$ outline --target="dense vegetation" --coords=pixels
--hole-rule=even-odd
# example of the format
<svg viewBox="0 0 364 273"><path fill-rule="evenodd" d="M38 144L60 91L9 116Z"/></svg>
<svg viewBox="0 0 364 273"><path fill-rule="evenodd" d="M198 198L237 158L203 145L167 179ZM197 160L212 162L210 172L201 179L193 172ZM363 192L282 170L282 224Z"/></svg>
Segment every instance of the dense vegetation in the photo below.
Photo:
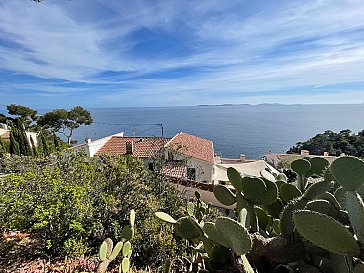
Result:
<svg viewBox="0 0 364 273"><path fill-rule="evenodd" d="M364 130L356 134L351 132L348 128L337 133L328 130L323 133L317 135L308 140L303 142L299 142L294 146L287 151L287 153L294 153L298 154L302 150L309 150L310 154L319 155L323 155L324 152L328 152L330 156L331 155L338 156L342 154L350 155L360 157L364 157Z"/></svg>
<svg viewBox="0 0 364 273"><path fill-rule="evenodd" d="M211 218L211 207L200 200L200 195L196 193L196 202L188 202L186 210L182 210L181 201L160 173L147 170L139 160L128 156L88 158L81 155L64 153L60 155L53 154L47 158L15 157L2 160L2 168L13 169L17 172L1 178L0 199L0 231L19 230L31 233L41 247L37 255L94 255L104 238L112 238L115 243L125 236L122 227L129 226L129 212L136 210L135 230L132 253L128 244L127 251L119 251L115 262L130 258L134 267L143 268L150 266L155 270L165 261L164 272L256 272L362 273L364 265L363 247L364 243L364 161L353 157L341 157L330 164L324 158L314 157L309 159L299 158L291 163L291 168L297 175L297 180L290 184L284 174L274 176L265 170L261 172L261 177L243 177L233 168L228 168L228 176L233 189L223 185L216 185L213 192L218 201L231 208L226 211L227 217ZM114 256L107 250L111 243L109 239L104 242L96 261L99 265L114 260ZM184 244L175 238L185 238ZM87 271L95 273L95 268ZM164 225L160 219L168 223Z"/></svg>
<svg viewBox="0 0 364 273"><path fill-rule="evenodd" d="M78 255L85 254L90 255L95 253L103 240L108 237L118 240L121 236L122 227L128 224L130 211L134 209L137 215L136 230L133 245L133 262L136 267L157 266L169 256L180 252L176 241L171 232L172 228L164 225L154 216L154 212L162 209L176 216L180 214L182 201L177 195L175 189L167 183L159 173L152 173L137 159L130 157L101 157L93 159L77 154L54 154L46 158L18 157L2 159L0 171L7 171L11 170L16 172L1 179L0 196L0 233L6 232L10 230L31 233L41 247L42 255L51 256Z"/></svg>

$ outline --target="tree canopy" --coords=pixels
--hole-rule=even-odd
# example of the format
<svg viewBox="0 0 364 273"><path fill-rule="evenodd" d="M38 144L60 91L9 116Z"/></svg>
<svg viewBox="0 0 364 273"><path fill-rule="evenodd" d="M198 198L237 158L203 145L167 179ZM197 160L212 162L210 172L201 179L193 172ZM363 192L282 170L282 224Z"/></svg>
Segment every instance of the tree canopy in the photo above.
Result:
<svg viewBox="0 0 364 273"><path fill-rule="evenodd" d="M49 112L40 117L37 122L38 125L46 129L49 129L55 132L58 132L62 134L67 137L68 144L70 144L71 140L74 130L83 125L90 125L93 121L92 117L89 111L85 109L80 106L76 106L69 111L62 109L56 109Z"/></svg>
<svg viewBox="0 0 364 273"><path fill-rule="evenodd" d="M22 124L25 128L29 128L32 122L37 120L37 111L31 108L21 105L13 104L11 104L7 106L7 108L9 115L15 116L15 118L9 117L5 117L3 114L0 118L0 121L4 122L9 121L15 121L18 125Z"/></svg>
<svg viewBox="0 0 364 273"><path fill-rule="evenodd" d="M325 152L327 152L331 155L335 155L337 156L343 153L349 155L360 157L364 157L364 129L356 134L351 132L351 130L347 129L346 130L342 130L338 133L328 130L323 133L317 135L304 142L299 142L294 146L287 151L287 153L300 153L301 150L309 150L311 154L321 155Z"/></svg>

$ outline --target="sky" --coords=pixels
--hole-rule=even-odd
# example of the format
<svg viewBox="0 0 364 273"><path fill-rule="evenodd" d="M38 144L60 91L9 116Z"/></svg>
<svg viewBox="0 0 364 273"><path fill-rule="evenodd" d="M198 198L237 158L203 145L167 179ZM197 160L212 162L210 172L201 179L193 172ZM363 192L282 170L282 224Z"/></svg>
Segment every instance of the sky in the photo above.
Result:
<svg viewBox="0 0 364 273"><path fill-rule="evenodd" d="M333 103L364 103L364 0L264 0L244 1L200 0L196 1L182 0L147 1L105 0L48 0L38 3L28 0L0 0L0 105L13 103L26 105L37 109L48 108L67 108L77 105L89 107L162 106L237 103L259 104L264 103L304 104Z"/></svg>

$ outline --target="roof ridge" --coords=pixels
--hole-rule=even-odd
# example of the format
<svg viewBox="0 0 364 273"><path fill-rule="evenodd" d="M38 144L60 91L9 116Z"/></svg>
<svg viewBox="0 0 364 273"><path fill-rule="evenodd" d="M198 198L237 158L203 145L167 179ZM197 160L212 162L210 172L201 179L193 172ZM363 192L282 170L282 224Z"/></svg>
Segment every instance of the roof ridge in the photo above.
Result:
<svg viewBox="0 0 364 273"><path fill-rule="evenodd" d="M183 133L184 132L179 132L181 133L178 133L167 142L164 146L165 148L169 146L172 141L179 135Z"/></svg>

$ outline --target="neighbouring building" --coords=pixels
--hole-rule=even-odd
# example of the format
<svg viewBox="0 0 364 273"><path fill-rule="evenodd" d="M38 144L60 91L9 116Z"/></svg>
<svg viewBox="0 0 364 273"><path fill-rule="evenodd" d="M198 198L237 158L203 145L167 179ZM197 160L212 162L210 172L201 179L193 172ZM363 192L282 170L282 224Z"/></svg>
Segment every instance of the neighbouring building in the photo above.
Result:
<svg viewBox="0 0 364 273"><path fill-rule="evenodd" d="M163 160L163 165L162 169L165 174L171 177L211 183L214 169L214 155L213 142L205 139L182 132L172 138L158 137L137 137L125 136L121 133L93 141L89 140L86 143L70 148L76 150L84 150L89 157L98 156L103 154L110 155L130 155L142 159L145 165L150 169L154 168L155 159Z"/></svg>
<svg viewBox="0 0 364 273"><path fill-rule="evenodd" d="M273 173L278 172L263 160L247 160L243 154L238 159L226 158L215 155L212 141L182 132L171 138L159 137L144 137L126 136L122 133L120 133L93 141L89 140L85 143L71 148L77 150L84 150L88 156L113 155L130 155L141 159L149 169L154 170L156 162L161 163L163 173L171 178L180 179L211 184L216 184L222 181L228 181L227 174L227 170L230 166L236 168L242 175L255 176L260 176L260 171L264 169Z"/></svg>
<svg viewBox="0 0 364 273"><path fill-rule="evenodd" d="M209 183L213 180L214 164L214 150L212 141L195 136L182 132L181 132L168 141L165 146L165 155L167 159L166 172L173 176L173 171L177 173L176 177L181 176L189 180ZM181 163L178 167L178 162L184 162L185 168L181 168Z"/></svg>

